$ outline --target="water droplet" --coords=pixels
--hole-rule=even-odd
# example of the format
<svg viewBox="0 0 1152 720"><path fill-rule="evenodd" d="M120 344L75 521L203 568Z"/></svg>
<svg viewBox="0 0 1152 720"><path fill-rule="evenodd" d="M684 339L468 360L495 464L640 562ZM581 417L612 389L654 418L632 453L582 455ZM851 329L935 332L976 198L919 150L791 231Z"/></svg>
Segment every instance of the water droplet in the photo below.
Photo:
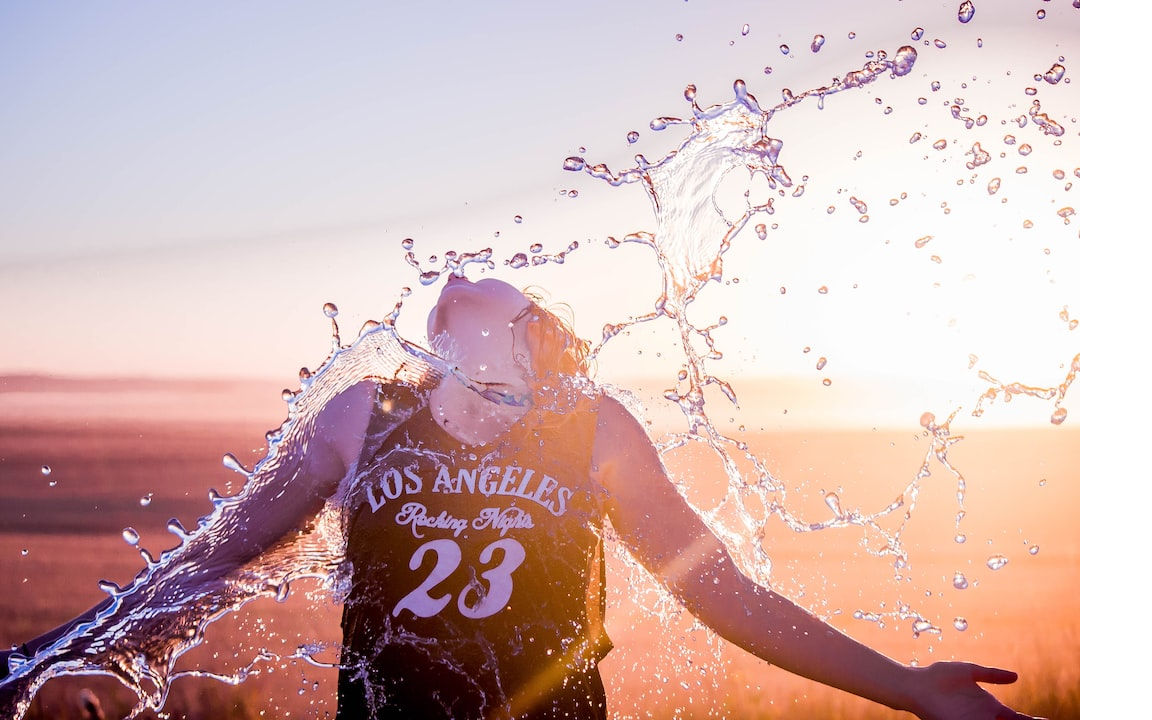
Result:
<svg viewBox="0 0 1152 720"><path fill-rule="evenodd" d="M957 544L964 544L967 538L965 534L960 533L954 536L954 542Z"/></svg>
<svg viewBox="0 0 1152 720"><path fill-rule="evenodd" d="M174 535L182 539L187 538L188 534L181 522L176 518L171 518L167 524L168 531Z"/></svg>
<svg viewBox="0 0 1152 720"><path fill-rule="evenodd" d="M947 147L947 143L946 139L940 139L933 143L932 147L936 150L942 150Z"/></svg>
<svg viewBox="0 0 1152 720"><path fill-rule="evenodd" d="M578 190L574 189L572 189L567 192L567 197L572 198L576 198L579 194Z"/></svg>
<svg viewBox="0 0 1152 720"><path fill-rule="evenodd" d="M934 413L930 412L924 412L919 421L921 427L930 428L934 426L936 419Z"/></svg>
<svg viewBox="0 0 1152 720"><path fill-rule="evenodd" d="M959 616L954 619L953 624L956 630L963 632L968 629L968 621L964 618Z"/></svg>
<svg viewBox="0 0 1152 720"><path fill-rule="evenodd" d="M967 578L960 572L955 572L952 582L953 587L958 590L968 589L969 585Z"/></svg>
<svg viewBox="0 0 1152 720"><path fill-rule="evenodd" d="M741 31L741 35L743 36L747 36L749 34L750 28L749 24L745 23L742 27Z"/></svg>
<svg viewBox="0 0 1152 720"><path fill-rule="evenodd" d="M21 556L27 556L29 553L29 549L25 548L21 550Z"/></svg>
<svg viewBox="0 0 1152 720"><path fill-rule="evenodd" d="M831 385L832 384L832 380L828 378L824 378L826 379L823 379L822 384L827 387Z"/></svg>
<svg viewBox="0 0 1152 720"><path fill-rule="evenodd" d="M939 633L939 629L933 626L929 621L921 619L914 622L912 627L914 636L918 636L919 634L927 632L934 633Z"/></svg>
<svg viewBox="0 0 1152 720"><path fill-rule="evenodd" d="M816 364L816 370L822 370L825 366L827 362L826 357L820 357Z"/></svg>
<svg viewBox="0 0 1152 720"><path fill-rule="evenodd" d="M938 38L933 41L933 45L939 49L945 49L947 46L945 41Z"/></svg>
<svg viewBox="0 0 1152 720"><path fill-rule="evenodd" d="M987 191L989 195L995 195L1000 188L1001 184L1001 180L998 176L990 180L987 186Z"/></svg>
<svg viewBox="0 0 1152 720"><path fill-rule="evenodd" d="M401 244L403 249L409 251L413 250L414 244L414 240L411 238L405 238Z"/></svg>
<svg viewBox="0 0 1152 720"><path fill-rule="evenodd" d="M582 157L574 156L570 156L563 161L563 169L569 171L578 172L583 170L585 166L585 161Z"/></svg>
<svg viewBox="0 0 1152 720"><path fill-rule="evenodd" d="M1064 76L1066 70L1064 66L1056 62L1043 76L1043 79L1050 84L1057 84Z"/></svg>
<svg viewBox="0 0 1152 720"><path fill-rule="evenodd" d="M639 139L639 133L636 131L631 131L627 133L626 139L628 144L632 144L636 143Z"/></svg>
<svg viewBox="0 0 1152 720"><path fill-rule="evenodd" d="M323 312L326 317L330 319L335 318L339 313L338 309L336 305L330 302L323 304Z"/></svg>
<svg viewBox="0 0 1152 720"><path fill-rule="evenodd" d="M995 571L1004 567L1010 561L1005 555L992 555L987 559L986 564L988 568Z"/></svg>
<svg viewBox="0 0 1152 720"><path fill-rule="evenodd" d="M770 66L766 66L763 70L764 74L768 75L772 74L773 70L774 69Z"/></svg>
<svg viewBox="0 0 1152 720"><path fill-rule="evenodd" d="M680 43L683 39L683 35L679 33L678 32L675 36L675 40Z"/></svg>
<svg viewBox="0 0 1152 720"><path fill-rule="evenodd" d="M923 248L926 244L932 240L934 236L930 235L926 235L916 240L914 244L916 248Z"/></svg>
<svg viewBox="0 0 1152 720"><path fill-rule="evenodd" d="M778 47L781 53L786 56L790 53L790 47L786 44L782 44Z"/></svg>
<svg viewBox="0 0 1152 720"><path fill-rule="evenodd" d="M1050 419L1051 424L1058 425L1062 424L1067 419L1067 408L1060 407L1055 409Z"/></svg>
<svg viewBox="0 0 1152 720"><path fill-rule="evenodd" d="M964 0L961 4L958 10L958 21L965 24L971 21L975 13L975 9L971 0Z"/></svg>
<svg viewBox="0 0 1152 720"><path fill-rule="evenodd" d="M921 27L916 27L911 33L910 38L914 41L919 41L923 36L925 30Z"/></svg>
<svg viewBox="0 0 1152 720"><path fill-rule="evenodd" d="M822 34L818 34L813 37L811 44L811 51L814 53L818 53L823 46L825 42L825 38Z"/></svg>
<svg viewBox="0 0 1152 720"><path fill-rule="evenodd" d="M838 496L835 492L828 492L825 496L825 504L831 509L835 515L839 516L844 515L840 505L840 500Z"/></svg>
<svg viewBox="0 0 1152 720"><path fill-rule="evenodd" d="M515 215L513 219L515 224L520 224L524 221L521 215Z"/></svg>
<svg viewBox="0 0 1152 720"><path fill-rule="evenodd" d="M51 475L52 469L49 465L45 464L46 465L42 465L41 470L40 469L42 475L46 476Z"/></svg>
<svg viewBox="0 0 1152 720"><path fill-rule="evenodd" d="M529 251L534 254L538 254L538 253L542 252L543 248L542 244L538 243L534 243L529 247Z"/></svg>
<svg viewBox="0 0 1152 720"><path fill-rule="evenodd" d="M933 92L939 91L941 87L941 83L938 81L933 81L930 83L930 87Z"/></svg>
<svg viewBox="0 0 1152 720"><path fill-rule="evenodd" d="M153 493L148 493L139 498L139 503L141 507L146 507L150 505L152 501L153 497Z"/></svg>
<svg viewBox="0 0 1152 720"><path fill-rule="evenodd" d="M755 226L755 231L757 235L760 240L765 240L767 235L767 229L765 224L761 223Z"/></svg>
<svg viewBox="0 0 1152 720"><path fill-rule="evenodd" d="M1042 20L1046 18L1046 11L1042 9L1036 11L1036 17L1038 20Z"/></svg>
<svg viewBox="0 0 1152 720"><path fill-rule="evenodd" d="M1032 544L1028 549L1029 555L1037 555L1040 549L1038 545Z"/></svg>
<svg viewBox="0 0 1152 720"><path fill-rule="evenodd" d="M127 527L123 529L122 534L124 541L130 545L134 546L138 544L140 539L139 533L133 527Z"/></svg>

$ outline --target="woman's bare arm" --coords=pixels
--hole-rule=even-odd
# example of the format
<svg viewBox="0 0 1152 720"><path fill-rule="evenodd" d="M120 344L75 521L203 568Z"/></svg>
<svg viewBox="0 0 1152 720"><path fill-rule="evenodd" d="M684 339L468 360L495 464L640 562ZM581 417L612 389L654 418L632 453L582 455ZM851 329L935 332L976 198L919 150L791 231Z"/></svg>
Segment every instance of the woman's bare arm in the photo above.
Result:
<svg viewBox="0 0 1152 720"><path fill-rule="evenodd" d="M212 534L194 534L178 550L190 571L176 580L191 585L209 578L222 577L260 554L293 532L303 531L337 489L345 476L355 468L376 398L376 383L365 381L352 386L328 402L317 414L298 452L272 459L276 464L244 500L226 509L214 520L222 526ZM113 598L108 598L77 617L23 644L21 654L32 655L40 648L50 644L82 623L90 622L111 605ZM0 679L8 673L5 662L0 671Z"/></svg>
<svg viewBox="0 0 1152 720"><path fill-rule="evenodd" d="M785 670L899 710L907 710L925 718L1023 718L1000 703L976 683L1010 683L1016 679L1015 673L963 663L940 663L924 668L910 668L858 643L779 594L754 583L738 569L721 541L708 529L673 486L647 434L631 414L614 399L602 399L593 458L593 475L607 493L607 512L617 533L629 549L694 615L732 643Z"/></svg>

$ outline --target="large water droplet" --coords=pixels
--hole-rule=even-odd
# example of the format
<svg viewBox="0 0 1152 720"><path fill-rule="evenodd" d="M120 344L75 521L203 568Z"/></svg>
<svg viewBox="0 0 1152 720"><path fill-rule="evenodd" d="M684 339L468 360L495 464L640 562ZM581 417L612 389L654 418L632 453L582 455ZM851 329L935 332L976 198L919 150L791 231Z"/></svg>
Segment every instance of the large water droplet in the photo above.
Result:
<svg viewBox="0 0 1152 720"><path fill-rule="evenodd" d="M1051 424L1058 425L1062 424L1067 419L1067 408L1060 407L1055 409L1050 419Z"/></svg>
<svg viewBox="0 0 1152 720"><path fill-rule="evenodd" d="M140 537L139 533L132 527L127 527L123 529L122 534L124 541L133 546L137 545L139 543Z"/></svg>
<svg viewBox="0 0 1152 720"><path fill-rule="evenodd" d="M324 304L323 308L323 312L326 317L330 319L335 318L339 313L337 306L333 303L329 302Z"/></svg>
<svg viewBox="0 0 1152 720"><path fill-rule="evenodd" d="M917 51L912 46L901 46L893 59L892 70L894 75L899 76L907 75L912 69L917 59Z"/></svg>
<svg viewBox="0 0 1152 720"><path fill-rule="evenodd" d="M585 161L582 157L574 156L570 156L564 160L563 165L564 170L576 172L584 170L585 165Z"/></svg>
<svg viewBox="0 0 1152 720"><path fill-rule="evenodd" d="M825 503L833 512L837 517L842 516L843 512L840 505L840 500L837 494L833 492L830 492L825 495Z"/></svg>
<svg viewBox="0 0 1152 720"><path fill-rule="evenodd" d="M955 572L952 582L953 587L958 590L968 589L969 585L967 578L960 572Z"/></svg>
<svg viewBox="0 0 1152 720"><path fill-rule="evenodd" d="M997 554L989 557L986 562L987 567L992 570L998 570L1004 567L1010 561L1006 556Z"/></svg>
<svg viewBox="0 0 1152 720"><path fill-rule="evenodd" d="M919 41L923 36L925 30L921 27L916 27L912 32L910 36L913 41Z"/></svg>
<svg viewBox="0 0 1152 720"><path fill-rule="evenodd" d="M964 0L961 4L958 11L958 20L962 23L967 23L971 21L975 13L975 9L971 0Z"/></svg>
<svg viewBox="0 0 1152 720"><path fill-rule="evenodd" d="M962 632L967 630L968 626L968 622L965 618L957 616L959 617L954 618L953 625L955 629Z"/></svg>
<svg viewBox="0 0 1152 720"><path fill-rule="evenodd" d="M1059 63L1055 63L1051 67L1043 76L1043 79L1050 84L1057 84L1064 77L1065 71L1065 67Z"/></svg>

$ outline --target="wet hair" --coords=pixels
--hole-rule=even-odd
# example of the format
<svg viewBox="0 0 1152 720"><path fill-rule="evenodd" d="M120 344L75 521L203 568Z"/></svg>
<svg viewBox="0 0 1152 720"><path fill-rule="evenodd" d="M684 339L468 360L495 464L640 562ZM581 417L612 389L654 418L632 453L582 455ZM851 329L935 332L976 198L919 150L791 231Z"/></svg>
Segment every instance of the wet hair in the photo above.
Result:
<svg viewBox="0 0 1152 720"><path fill-rule="evenodd" d="M571 309L565 305L552 305L549 309L544 306L546 299L539 290L528 288L522 291L530 303L523 314L527 319L526 340L530 356L530 368L537 379L542 380L553 374L588 377L592 374L592 362L589 356L591 344L578 336L572 326Z"/></svg>

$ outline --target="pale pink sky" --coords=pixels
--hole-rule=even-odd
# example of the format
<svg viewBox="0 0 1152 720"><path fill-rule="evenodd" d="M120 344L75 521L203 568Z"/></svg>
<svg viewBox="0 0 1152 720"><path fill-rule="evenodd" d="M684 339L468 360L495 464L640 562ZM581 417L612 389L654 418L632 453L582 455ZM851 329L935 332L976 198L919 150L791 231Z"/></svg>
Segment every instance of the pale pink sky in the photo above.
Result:
<svg viewBox="0 0 1152 720"><path fill-rule="evenodd" d="M646 247L606 249L603 238L654 228L648 200L637 185L616 189L559 167L571 153L624 170L638 151L654 160L674 148L684 131L650 132L652 117L687 114L683 86L695 83L701 105L728 101L737 77L766 105L862 66L869 52L913 44L920 54L912 74L779 113L770 132L785 142L780 161L807 192L775 215L754 220L727 254L725 283L708 287L692 310L699 325L730 320L715 336L726 358L709 369L730 379L781 377L854 416L866 394L849 390L855 383L888 399L872 406L874 422L897 422L975 399L981 369L1001 380L1049 386L1062 380L1081 338L1059 314L1080 320L1079 213L1066 226L1056 210L1079 207L1079 11L1066 2L1029 6L978 1L974 20L960 24L952 4L904 2L841 3L637 3L453 5L447 9L353 3L337 13L304 3L178 8L141 5L115 11L62 2L0 8L0 278L0 372L100 376L281 378L289 384L302 364L315 367L329 351L329 327L320 307L334 301L345 337L392 309L402 286L413 286L400 327L417 341L437 287L421 288L399 245L412 236L419 258L493 246L499 278L544 288L574 308L579 331L596 338L604 324L649 312L659 292L659 271ZM625 382L639 375L673 378L678 367L669 324L653 324L613 341L601 357L601 378ZM536 242L553 254L581 242L565 264L511 271L501 263ZM1035 99L1068 129L1058 147L1034 125L1011 127ZM994 156L984 168L964 169L975 142ZM988 115L987 124L969 129L948 110L958 100L965 116ZM1033 81L1063 57L1067 83ZM1041 405L1034 414L1015 408L1029 424L1044 424L1048 414ZM866 201L871 222L861 225L852 197ZM757 222L780 225L761 241L751 229ZM998 196L984 190L991 177L1003 178ZM827 38L818 54L809 47L816 33Z"/></svg>

